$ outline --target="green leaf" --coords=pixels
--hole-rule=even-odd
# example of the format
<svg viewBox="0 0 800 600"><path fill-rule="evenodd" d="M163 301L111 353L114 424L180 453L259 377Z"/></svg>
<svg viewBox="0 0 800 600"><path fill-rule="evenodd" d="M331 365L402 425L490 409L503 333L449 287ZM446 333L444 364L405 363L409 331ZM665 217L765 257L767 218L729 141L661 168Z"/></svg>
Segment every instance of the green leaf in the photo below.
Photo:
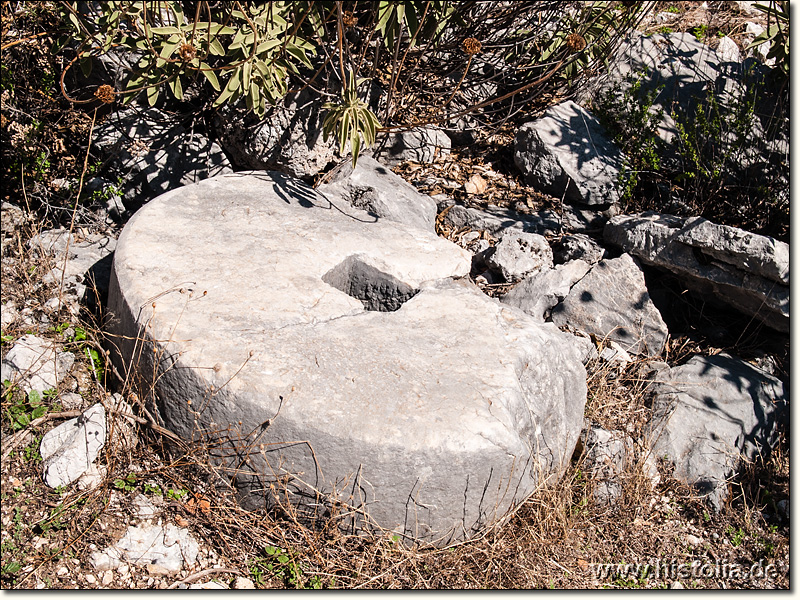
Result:
<svg viewBox="0 0 800 600"><path fill-rule="evenodd" d="M220 84L215 72L212 70L203 70L202 73L216 91L220 91ZM210 69L209 65L201 61L200 66L201 69Z"/></svg>
<svg viewBox="0 0 800 600"><path fill-rule="evenodd" d="M182 100L183 96L183 92L182 88L181 79L178 75L168 82L169 87L174 97L178 100Z"/></svg>
<svg viewBox="0 0 800 600"><path fill-rule="evenodd" d="M159 85L152 85L146 89L148 103L151 107L155 105L157 101L159 93Z"/></svg>
<svg viewBox="0 0 800 600"><path fill-rule="evenodd" d="M277 46L281 45L280 41L276 39L269 39L258 44L256 52L257 55L260 55L269 50Z"/></svg>
<svg viewBox="0 0 800 600"><path fill-rule="evenodd" d="M217 56L224 56L226 51L218 39L215 38L210 41L209 48L210 53Z"/></svg>
<svg viewBox="0 0 800 600"><path fill-rule="evenodd" d="M303 50L292 44L287 44L286 50L290 54L299 60L308 67L312 69L312 65L310 61Z"/></svg>
<svg viewBox="0 0 800 600"><path fill-rule="evenodd" d="M88 78L90 75L92 70L93 62L91 55L85 55L80 61L80 65L81 71L84 76Z"/></svg>
<svg viewBox="0 0 800 600"><path fill-rule="evenodd" d="M242 66L242 86L241 84L242 89L247 90L249 89L250 85L252 69L252 61L247 61Z"/></svg>
<svg viewBox="0 0 800 600"><path fill-rule="evenodd" d="M165 26L163 27L151 27L147 30L157 35L164 35L181 34L181 30L177 27L173 26Z"/></svg>

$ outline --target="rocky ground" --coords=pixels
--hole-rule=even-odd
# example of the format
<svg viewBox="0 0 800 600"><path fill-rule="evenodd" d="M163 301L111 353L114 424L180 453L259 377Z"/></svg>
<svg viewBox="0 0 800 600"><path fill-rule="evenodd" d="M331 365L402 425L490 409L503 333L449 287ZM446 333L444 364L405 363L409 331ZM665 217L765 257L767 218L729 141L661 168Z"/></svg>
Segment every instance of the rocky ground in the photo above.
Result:
<svg viewBox="0 0 800 600"><path fill-rule="evenodd" d="M29 364L38 364L39 393L4 384L2 403L2 587L18 589L359 588L782 588L789 587L789 435L784 429L770 457L745 463L729 484L724 506L717 512L703 495L674 478L670 465L659 462L644 468L644 455L636 452L614 480L615 500L608 502L608 487L588 429L574 461L557 485L537 492L479 538L445 548L403 544L387 534L348 536L333 528L308 527L291 508L249 512L209 483L213 477L202 449L190 447L156 425L144 404L107 359L102 328L108 259L125 221L113 193L71 221L28 209L37 184L18 197L6 197L2 209L2 350L4 361L14 347L29 346ZM437 233L476 253L499 242L487 229L456 226L446 217L454 201L466 207L509 209L522 217L546 210L560 211L561 201L527 187L512 158L515 128L510 125L424 162L401 161L392 169L417 189L437 200ZM671 365L685 364L691 357L729 352L766 368L788 383L787 343L735 313L717 309L709 316L702 302L686 297L683 314L676 315L661 359ZM636 440L650 421L649 373L654 358L620 358L611 345L595 340L597 353L587 364L588 397L585 418L603 431L622 431ZM104 407L108 442L97 450L93 469L71 485L48 485L42 472L53 463L41 443L47 433L99 403ZM471 277L487 294L500 298L514 287L482 270ZM692 27L693 8L677 14L684 28ZM91 137L94 125L82 123L77 132ZM73 231L53 233L58 223ZM83 276L95 264L94 278Z"/></svg>

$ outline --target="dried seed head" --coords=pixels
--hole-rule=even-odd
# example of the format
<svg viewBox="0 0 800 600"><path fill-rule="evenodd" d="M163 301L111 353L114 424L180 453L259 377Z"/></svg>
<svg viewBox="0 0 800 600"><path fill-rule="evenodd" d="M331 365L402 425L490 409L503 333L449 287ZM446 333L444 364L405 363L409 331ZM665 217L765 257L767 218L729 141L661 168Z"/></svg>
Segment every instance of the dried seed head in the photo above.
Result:
<svg viewBox="0 0 800 600"><path fill-rule="evenodd" d="M587 44L585 38L579 34L575 33L571 33L566 39L566 44L570 51L575 52L579 52L585 49Z"/></svg>
<svg viewBox="0 0 800 600"><path fill-rule="evenodd" d="M197 56L197 50L192 44L186 43L180 46L179 50L179 54L182 60L186 62L192 60Z"/></svg>
<svg viewBox="0 0 800 600"><path fill-rule="evenodd" d="M342 21L345 27L350 28L354 27L357 24L358 20L351 11L345 11L342 16Z"/></svg>
<svg viewBox="0 0 800 600"><path fill-rule="evenodd" d="M113 87L106 84L104 84L98 87L94 95L97 98L104 103L109 104L113 103L115 100L115 91Z"/></svg>
<svg viewBox="0 0 800 600"><path fill-rule="evenodd" d="M481 45L480 41L472 37L470 37L463 40L462 45L462 49L465 53L469 55L473 55L478 54L481 50Z"/></svg>

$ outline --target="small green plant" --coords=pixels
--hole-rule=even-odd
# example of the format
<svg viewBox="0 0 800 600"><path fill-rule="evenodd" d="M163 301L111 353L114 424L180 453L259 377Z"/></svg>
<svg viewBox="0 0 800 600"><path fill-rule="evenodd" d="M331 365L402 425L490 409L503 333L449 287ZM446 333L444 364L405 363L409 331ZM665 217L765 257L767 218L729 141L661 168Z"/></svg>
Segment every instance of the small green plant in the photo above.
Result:
<svg viewBox="0 0 800 600"><path fill-rule="evenodd" d="M747 49L766 43L770 43L770 49L767 54L766 58L775 60L778 67L788 78L789 72L789 44L790 40L789 31L789 0L782 0L778 1L772 0L769 5L755 4L753 6L767 15L768 21L768 26L766 30L756 37Z"/></svg>
<svg viewBox="0 0 800 600"><path fill-rule="evenodd" d="M24 452L25 462L39 463L43 460L39 450L41 442L41 436L34 437L34 441L24 448Z"/></svg>
<svg viewBox="0 0 800 600"><path fill-rule="evenodd" d="M741 528L736 529L730 524L726 529L726 533L731 536L731 543L735 548L742 544L746 536L745 531Z"/></svg>
<svg viewBox="0 0 800 600"><path fill-rule="evenodd" d="M104 361L97 349L89 343L87 331L82 327L77 325L73 327L73 332L68 341L76 344L78 348L89 361L92 371L99 380L102 380L104 369Z"/></svg>
<svg viewBox="0 0 800 600"><path fill-rule="evenodd" d="M252 560L250 567L250 573L257 583L263 585L265 575L269 574L274 578L280 579L283 583L296 589L323 589L322 581L319 576L306 577L302 567L289 551L279 547L268 545L264 547L264 555Z"/></svg>
<svg viewBox="0 0 800 600"><path fill-rule="evenodd" d="M708 25L702 24L692 29L692 32L698 41L702 41L709 37L709 30Z"/></svg>
<svg viewBox="0 0 800 600"><path fill-rule="evenodd" d="M329 111L323 123L323 132L325 141L329 138L333 131L337 131L340 154L344 155L348 140L351 146L353 168L356 166L361 146L361 136L363 135L365 145L368 147L374 143L377 130L380 126L378 119L369 108L366 102L359 99L357 89L360 84L366 80L360 79L356 80L353 71L350 71L349 84L342 92L342 104L327 103L322 106Z"/></svg>
<svg viewBox="0 0 800 600"><path fill-rule="evenodd" d="M162 496L163 494L162 490L160 486L156 484L144 483L143 489L145 493L158 496Z"/></svg>
<svg viewBox="0 0 800 600"><path fill-rule="evenodd" d="M48 412L48 407L44 405L42 398L38 391L32 390L26 395L16 390L14 385L10 381L6 380L2 383L4 388L3 393L4 403L8 406L4 413L4 417L8 422L11 430L15 432L25 428L35 419L42 417ZM51 399L56 392L53 390L47 390L44 394L46 399Z"/></svg>
<svg viewBox="0 0 800 600"><path fill-rule="evenodd" d="M126 493L134 491L136 487L136 478L135 474L131 473L125 478L116 479L113 484L115 488Z"/></svg>
<svg viewBox="0 0 800 600"><path fill-rule="evenodd" d="M666 8L666 12L677 14L681 13L681 9L679 7L675 6L670 6Z"/></svg>
<svg viewBox="0 0 800 600"><path fill-rule="evenodd" d="M658 135L658 129L664 114L663 109L653 109L654 102L663 87L645 91L642 87L643 81L648 75L646 71L637 77L629 79L630 86L622 92L621 86L616 86L600 96L598 104L599 117L620 147L627 158L620 171L617 184L623 201L629 201L633 196L643 173L657 173L661 167L661 156L664 144Z"/></svg>
<svg viewBox="0 0 800 600"><path fill-rule="evenodd" d="M171 488L167 490L166 495L168 499L173 500L179 501L188 494L188 490L184 489L179 489Z"/></svg>

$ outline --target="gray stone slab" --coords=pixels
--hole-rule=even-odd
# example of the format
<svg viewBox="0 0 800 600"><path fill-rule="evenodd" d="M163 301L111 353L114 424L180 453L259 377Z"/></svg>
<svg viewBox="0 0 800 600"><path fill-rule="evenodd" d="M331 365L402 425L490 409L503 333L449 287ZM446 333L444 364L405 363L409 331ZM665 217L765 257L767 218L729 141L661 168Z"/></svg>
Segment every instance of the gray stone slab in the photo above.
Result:
<svg viewBox="0 0 800 600"><path fill-rule="evenodd" d="M435 231L435 222L437 209L435 201L429 196L422 194L403 179L369 156L360 156L355 170L349 160L340 167L338 172L327 182L317 187L317 191L334 201L343 200L356 207L382 218L409 224L431 231Z"/></svg>
<svg viewBox="0 0 800 600"><path fill-rule="evenodd" d="M665 457L675 465L674 477L698 487L718 510L728 493L726 481L739 465L741 456L751 460L760 455L766 456L777 441L780 421L789 415L783 384L777 379L744 361L721 353L714 356L695 356L684 365L658 371L652 387L654 414L650 430L653 453L660 458Z"/></svg>
<svg viewBox="0 0 800 600"><path fill-rule="evenodd" d="M240 486L246 506L273 502L269 484L285 487L305 518L335 519L340 526L358 529L371 523L407 536L443 544L467 537L498 518L567 465L580 430L586 390L585 372L572 337L488 297L462 278L470 270L471 254L419 228L375 218L346 204L331 202L305 185L276 173L224 175L168 194L147 204L127 225L117 245L109 304L116 319L109 328L115 334L146 339L144 346L123 338L116 339L126 364L133 362L145 382L156 372L160 413L166 425L185 439L214 441L215 468ZM321 494L332 494L348 506L327 507Z"/></svg>
<svg viewBox="0 0 800 600"><path fill-rule="evenodd" d="M650 298L641 269L630 255L625 254L615 259L605 259L596 264L578 283L573 286L565 299L553 308L552 321L559 326L566 325L617 342L628 352L650 356L658 356L662 352L668 336L668 330L658 310Z"/></svg>
<svg viewBox="0 0 800 600"><path fill-rule="evenodd" d="M619 149L608 137L596 117L571 100L551 107L537 120L524 124L516 133L514 160L529 185L572 204L593 205L608 205L619 202L619 173L624 161L624 156Z"/></svg>
<svg viewBox="0 0 800 600"><path fill-rule="evenodd" d="M634 255L645 263L670 271L679 277L690 289L756 318L772 328L786 333L789 329L789 286L781 282L789 278L789 244L731 227L714 224L696 217L688 219L647 211L639 214L614 216L606 225L603 235L606 241Z"/></svg>

